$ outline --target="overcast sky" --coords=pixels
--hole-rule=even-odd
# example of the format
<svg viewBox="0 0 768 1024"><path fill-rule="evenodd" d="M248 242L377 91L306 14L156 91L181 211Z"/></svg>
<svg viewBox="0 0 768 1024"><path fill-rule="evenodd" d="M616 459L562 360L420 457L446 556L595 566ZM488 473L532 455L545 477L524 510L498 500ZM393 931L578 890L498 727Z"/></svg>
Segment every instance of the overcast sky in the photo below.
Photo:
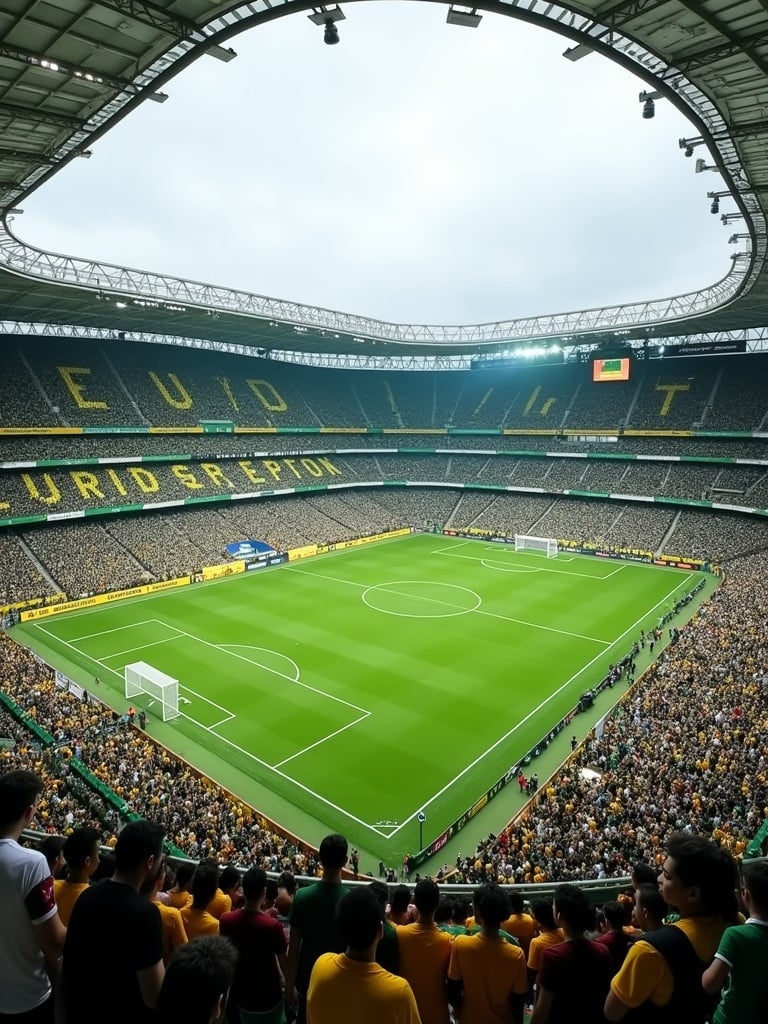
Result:
<svg viewBox="0 0 768 1024"><path fill-rule="evenodd" d="M324 46L321 29L296 14L233 39L238 58L227 65L206 56L168 85L166 104L146 103L93 147L93 158L74 162L27 202L14 227L25 241L46 248L398 322L473 323L666 296L712 284L729 270L728 229L710 214L705 192L723 187L716 173L694 174L694 160L683 157L677 139L696 132L667 102L657 102L655 119L644 121L637 95L645 84L594 53L575 64L562 58L568 40L506 17L486 14L477 31L447 25L442 4L348 4L339 46Z"/></svg>

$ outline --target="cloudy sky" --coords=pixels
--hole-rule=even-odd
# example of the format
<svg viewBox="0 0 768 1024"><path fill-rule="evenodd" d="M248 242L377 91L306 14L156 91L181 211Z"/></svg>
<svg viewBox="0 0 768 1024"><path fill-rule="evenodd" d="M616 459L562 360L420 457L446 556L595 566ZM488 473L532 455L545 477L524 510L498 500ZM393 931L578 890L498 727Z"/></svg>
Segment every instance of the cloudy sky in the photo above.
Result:
<svg viewBox="0 0 768 1024"><path fill-rule="evenodd" d="M667 102L656 102L656 118L644 122L637 96L644 84L597 54L575 63L562 59L567 40L502 16L486 15L477 31L447 25L441 4L348 4L339 46L324 46L321 31L301 15L289 16L232 40L239 57L227 65L206 57L169 84L166 104L146 103L95 146L92 160L76 160L29 201L14 226L24 240L42 247L399 322L473 323L672 295L713 283L729 270L728 230L710 212L705 192L723 187L716 173L699 174L678 148L677 138L695 131Z"/></svg>

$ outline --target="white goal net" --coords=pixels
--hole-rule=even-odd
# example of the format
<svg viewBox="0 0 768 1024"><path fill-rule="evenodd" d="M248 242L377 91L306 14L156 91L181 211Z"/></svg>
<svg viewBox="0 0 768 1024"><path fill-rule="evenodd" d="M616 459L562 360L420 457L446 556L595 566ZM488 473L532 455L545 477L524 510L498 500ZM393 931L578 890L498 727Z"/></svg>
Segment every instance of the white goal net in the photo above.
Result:
<svg viewBox="0 0 768 1024"><path fill-rule="evenodd" d="M558 553L558 549L557 540L552 538L544 538L525 535L515 535L515 551L528 550L533 550L544 551L547 558L556 557Z"/></svg>
<svg viewBox="0 0 768 1024"><path fill-rule="evenodd" d="M153 698L148 707L152 707L152 703L157 703L161 709L163 722L179 717L179 687L178 680L143 662L137 662L125 666L124 672L125 682L125 698L132 698L142 695L147 695Z"/></svg>

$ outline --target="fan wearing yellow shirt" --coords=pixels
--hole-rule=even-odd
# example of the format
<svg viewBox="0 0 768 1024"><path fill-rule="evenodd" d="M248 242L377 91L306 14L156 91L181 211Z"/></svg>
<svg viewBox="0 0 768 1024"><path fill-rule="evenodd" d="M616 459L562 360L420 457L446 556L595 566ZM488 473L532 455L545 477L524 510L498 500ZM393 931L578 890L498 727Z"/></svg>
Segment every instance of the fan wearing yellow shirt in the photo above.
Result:
<svg viewBox="0 0 768 1024"><path fill-rule="evenodd" d="M684 1021L688 1024L704 1024L713 1008L702 988L701 975L711 962L726 926L737 921L735 865L730 855L708 839L679 831L670 836L658 883L665 902L678 911L679 921L645 934L630 949L621 969L612 980L604 1011L607 1021L620 1021L632 1009L642 1006L643 1019L648 1021L663 1020Z"/></svg>
<svg viewBox="0 0 768 1024"><path fill-rule="evenodd" d="M217 884L213 895L207 908L208 913L218 921L223 913L229 913L232 909L232 901L230 896L226 895L219 886L219 871L217 862L212 858L206 858L200 862L200 866L204 864L214 870L216 874Z"/></svg>
<svg viewBox="0 0 768 1024"><path fill-rule="evenodd" d="M219 921L209 913L207 909L215 894L218 884L218 870L216 866L203 860L196 868L191 885L192 903L180 912L187 936L189 940L201 935L219 935Z"/></svg>
<svg viewBox="0 0 768 1024"><path fill-rule="evenodd" d="M397 927L399 962L399 974L407 980L412 988L423 1024L448 1024L450 1015L445 983L451 956L452 938L448 933L441 931L435 923L435 915L441 894L436 883L430 879L421 879L415 887L414 900L418 915L417 923Z"/></svg>
<svg viewBox="0 0 768 1024"><path fill-rule="evenodd" d="M448 975L448 997L462 1024L515 1024L522 1019L524 1000L527 989L526 961L522 949L499 936L499 928L509 913L510 906L507 896L497 884L485 884L475 898L475 916L482 929L479 934L465 936L459 935L454 939Z"/></svg>
<svg viewBox="0 0 768 1024"><path fill-rule="evenodd" d="M62 923L68 925L72 909L80 895L89 887L90 879L100 863L100 834L95 828L88 826L75 829L63 843L62 852L67 868L66 880L55 880L54 885L54 896Z"/></svg>
<svg viewBox="0 0 768 1024"><path fill-rule="evenodd" d="M562 929L557 927L554 917L552 900L536 900L532 905L533 915L538 925L540 934L531 939L527 960L529 987L532 989L541 965L542 954L545 949L563 942L565 937Z"/></svg>
<svg viewBox="0 0 768 1024"><path fill-rule="evenodd" d="M190 891L190 886L195 870L195 865L189 862L183 862L176 868L176 878L175 883L171 889L167 893L168 898L167 903L168 906L181 910L192 904L192 895Z"/></svg>
<svg viewBox="0 0 768 1024"><path fill-rule="evenodd" d="M524 910L525 904L521 894L513 890L508 895L512 911L510 915L501 926L504 931L518 939L525 955L528 956L531 941L538 933L538 926L533 917Z"/></svg>
<svg viewBox="0 0 768 1024"><path fill-rule="evenodd" d="M383 933L383 914L377 897L367 886L347 892L338 903L336 921L341 936L346 945L345 953L324 953L316 960L311 974L307 996L307 1024L421 1024L414 994L406 980L389 973L375 962L376 947Z"/></svg>
<svg viewBox="0 0 768 1024"><path fill-rule="evenodd" d="M158 897L158 893L161 889L165 878L164 870L160 870L156 875L148 877L142 885L139 893L157 906L162 920L163 963L167 966L174 951L188 942L187 935L180 911L161 902Z"/></svg>

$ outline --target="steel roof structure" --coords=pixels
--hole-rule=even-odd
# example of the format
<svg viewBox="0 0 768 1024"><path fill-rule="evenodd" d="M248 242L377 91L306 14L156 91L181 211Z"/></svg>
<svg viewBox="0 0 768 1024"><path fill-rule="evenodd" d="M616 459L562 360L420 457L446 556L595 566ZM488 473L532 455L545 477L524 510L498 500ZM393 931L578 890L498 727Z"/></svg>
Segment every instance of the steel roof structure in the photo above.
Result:
<svg viewBox="0 0 768 1024"><path fill-rule="evenodd" d="M34 249L13 235L9 215L68 161L89 155L89 147L142 101L162 101L167 83L197 58L233 59L230 41L241 32L287 14L312 11L321 18L335 12L295 0L4 0L0 14L0 308L6 323L73 326L85 332L111 332L185 339L219 348L244 345L265 350L386 355L491 352L515 342L548 340L579 345L614 337L664 337L759 328L768 325L768 264L766 258L766 217L768 213L768 0L605 0L557 4L542 0L486 0L471 9L510 16L556 31L567 39L566 57L576 61L596 52L609 57L646 80L650 93L675 104L695 126L686 147L715 161L738 211L725 217L736 222L737 249L727 276L698 292L638 303L476 325L397 324Z"/></svg>

